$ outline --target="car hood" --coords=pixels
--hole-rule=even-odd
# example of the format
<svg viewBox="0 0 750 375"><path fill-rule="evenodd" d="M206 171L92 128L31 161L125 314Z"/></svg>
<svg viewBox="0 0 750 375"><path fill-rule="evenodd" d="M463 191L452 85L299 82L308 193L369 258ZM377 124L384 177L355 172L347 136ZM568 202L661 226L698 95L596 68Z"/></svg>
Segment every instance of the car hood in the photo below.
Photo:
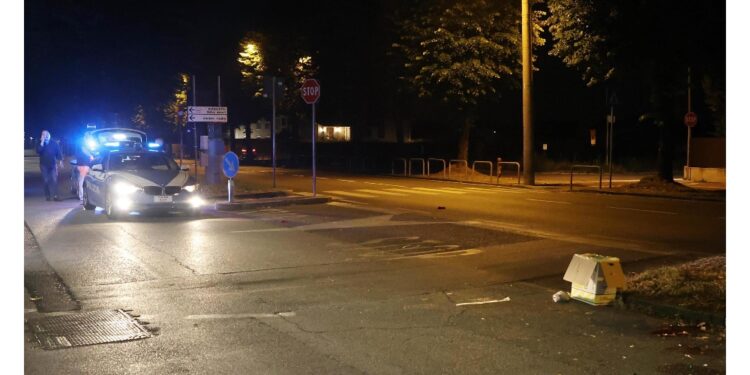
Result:
<svg viewBox="0 0 750 375"><path fill-rule="evenodd" d="M138 187L151 186L183 186L188 182L189 175L186 171L178 170L135 170L131 171L122 171L112 172L112 176L116 176Z"/></svg>

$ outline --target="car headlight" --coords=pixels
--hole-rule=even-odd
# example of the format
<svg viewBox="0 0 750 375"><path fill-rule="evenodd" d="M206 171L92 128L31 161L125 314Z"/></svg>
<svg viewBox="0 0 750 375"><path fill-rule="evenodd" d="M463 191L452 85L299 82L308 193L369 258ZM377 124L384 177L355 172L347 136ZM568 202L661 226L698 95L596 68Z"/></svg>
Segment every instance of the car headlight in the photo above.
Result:
<svg viewBox="0 0 750 375"><path fill-rule="evenodd" d="M113 186L113 190L116 194L121 195L128 195L133 193L139 190L140 189L131 184L124 182L118 182Z"/></svg>
<svg viewBox="0 0 750 375"><path fill-rule="evenodd" d="M195 185L187 185L183 187L183 189L191 193L193 193L196 189L198 185L197 184Z"/></svg>
<svg viewBox="0 0 750 375"><path fill-rule="evenodd" d="M205 204L205 201L200 197L198 196L194 196L196 197L192 197L189 201L192 207L194 208L198 208Z"/></svg>

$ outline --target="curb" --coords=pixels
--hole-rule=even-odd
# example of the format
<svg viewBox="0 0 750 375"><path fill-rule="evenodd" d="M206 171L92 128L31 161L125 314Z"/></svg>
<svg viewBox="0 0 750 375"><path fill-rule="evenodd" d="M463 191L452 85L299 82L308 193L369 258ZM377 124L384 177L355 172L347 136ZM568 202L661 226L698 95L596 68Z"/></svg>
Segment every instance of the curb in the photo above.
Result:
<svg viewBox="0 0 750 375"><path fill-rule="evenodd" d="M216 211L232 211L255 208L285 206L290 205L313 204L319 204L331 202L331 197L317 197L295 196L294 197L272 198L260 198L255 200L237 201L231 203L227 202L217 202L214 204Z"/></svg>
<svg viewBox="0 0 750 375"><path fill-rule="evenodd" d="M630 192L618 192L599 190L585 189L575 190L575 188L572 192L577 192L592 193L612 195L618 195L637 196L655 198L674 199L678 200L701 201L724 202L726 201L726 198L722 199L720 198L700 197L680 196L668 195L664 195L644 193Z"/></svg>
<svg viewBox="0 0 750 375"><path fill-rule="evenodd" d="M632 310L642 311L651 314L662 317L678 317L693 323L698 323L702 322L719 325L725 325L725 315L720 314L693 310L671 305L666 305L655 302L630 295L624 294L622 297L622 304L621 308Z"/></svg>

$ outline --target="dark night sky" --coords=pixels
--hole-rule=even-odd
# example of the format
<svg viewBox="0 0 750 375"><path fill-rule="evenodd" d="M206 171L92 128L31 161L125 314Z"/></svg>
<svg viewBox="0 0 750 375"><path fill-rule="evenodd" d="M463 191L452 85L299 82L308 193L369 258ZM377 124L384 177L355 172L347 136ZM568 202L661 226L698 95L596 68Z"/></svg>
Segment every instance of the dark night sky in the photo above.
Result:
<svg viewBox="0 0 750 375"><path fill-rule="evenodd" d="M92 1L28 0L25 5L25 129L34 133L46 126L61 135L76 134L86 122L112 121L114 112L126 124L135 105L154 106L164 101L172 90L175 75L182 70L196 75L202 101L214 101L216 75L221 75L225 100L231 112L247 116L252 106L240 90L236 61L237 44L245 32L255 30L292 36L305 35L319 54L322 90L320 120L357 122L357 117L377 118L377 110L372 105L391 93L378 92L372 82L379 77L365 73L372 71L382 72L383 50L391 43L379 28L383 25L384 14L394 2L390 0L367 2L337 1L305 2L281 1ZM587 90L576 73L566 68L557 60L543 56L538 60L542 70L535 74L535 118L539 140L554 138L560 128L576 126L582 131L604 121L603 87ZM520 91L507 93L494 108L490 108L483 122L485 128L511 129L504 133L515 143L520 134ZM723 20L717 20L718 28L712 32L723 35ZM261 115L250 112L250 121ZM723 56L718 63L724 64Z"/></svg>

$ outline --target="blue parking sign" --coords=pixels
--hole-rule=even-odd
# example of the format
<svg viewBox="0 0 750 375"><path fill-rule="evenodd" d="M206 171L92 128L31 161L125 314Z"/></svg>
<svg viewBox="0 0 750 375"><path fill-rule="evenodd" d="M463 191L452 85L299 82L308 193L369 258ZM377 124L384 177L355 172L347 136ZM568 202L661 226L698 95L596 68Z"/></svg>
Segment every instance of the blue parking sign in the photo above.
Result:
<svg viewBox="0 0 750 375"><path fill-rule="evenodd" d="M227 178L232 178L236 176L239 170L239 158L235 153L230 151L224 155L223 160L222 166L223 168L223 172Z"/></svg>

